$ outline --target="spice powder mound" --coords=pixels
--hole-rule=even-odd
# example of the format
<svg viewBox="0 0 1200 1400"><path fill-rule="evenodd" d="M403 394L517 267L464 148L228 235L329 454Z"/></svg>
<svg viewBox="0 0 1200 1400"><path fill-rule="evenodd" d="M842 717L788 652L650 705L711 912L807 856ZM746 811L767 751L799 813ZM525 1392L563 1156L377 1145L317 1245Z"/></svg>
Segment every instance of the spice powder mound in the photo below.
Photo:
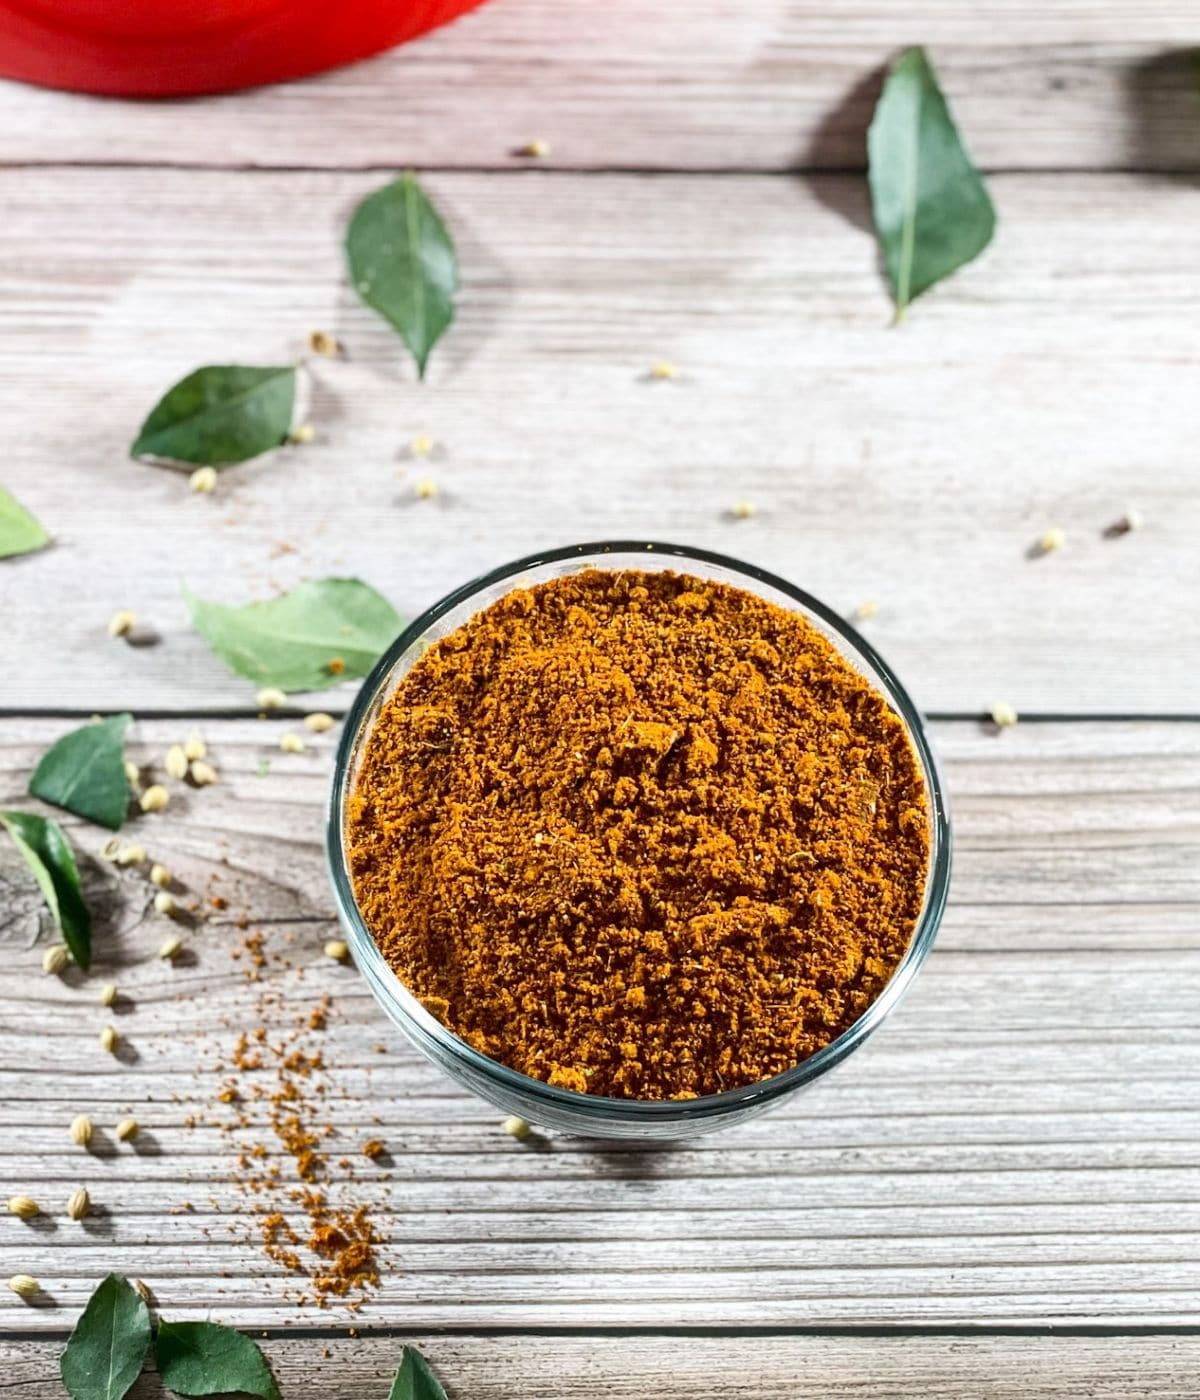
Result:
<svg viewBox="0 0 1200 1400"><path fill-rule="evenodd" d="M541 1081L596 1095L646 1099L691 1098L750 1084L796 1065L846 1030L881 992L906 949L920 913L929 863L929 800L905 726L881 695L804 619L739 588L670 572L591 570L511 592L436 643L403 678L367 738L346 821L350 869L359 909L390 965L430 1012L479 1051Z"/></svg>

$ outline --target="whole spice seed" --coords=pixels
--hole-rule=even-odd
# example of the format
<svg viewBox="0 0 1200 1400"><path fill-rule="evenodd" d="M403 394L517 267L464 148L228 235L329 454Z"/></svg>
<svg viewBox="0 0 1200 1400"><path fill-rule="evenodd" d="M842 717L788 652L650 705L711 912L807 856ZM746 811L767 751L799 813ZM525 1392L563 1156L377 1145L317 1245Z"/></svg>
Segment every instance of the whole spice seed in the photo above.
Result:
<svg viewBox="0 0 1200 1400"><path fill-rule="evenodd" d="M172 884L172 875L168 868L161 864L155 862L152 866L149 877L151 883L160 889L166 889Z"/></svg>
<svg viewBox="0 0 1200 1400"><path fill-rule="evenodd" d="M105 1006L111 1006L117 1001L119 993L116 984L109 983L102 986L98 994L99 1003Z"/></svg>
<svg viewBox="0 0 1200 1400"><path fill-rule="evenodd" d="M929 860L930 821L925 783L902 720L818 631L799 617L738 588L672 573L592 570L512 592L435 644L409 671L374 723L348 810L349 860L358 906L386 958L427 1009L478 1050L533 1077L579 1092L650 1099L693 1097L753 1083L796 1065L845 1031L882 991L908 945L922 905Z"/></svg>
<svg viewBox="0 0 1200 1400"><path fill-rule="evenodd" d="M332 716L323 712L316 712L305 716L303 723L312 733L323 733L332 728L335 722Z"/></svg>
<svg viewBox="0 0 1200 1400"><path fill-rule="evenodd" d="M167 917L174 917L179 911L178 903L172 894L162 889L154 898L154 907L156 912Z"/></svg>
<svg viewBox="0 0 1200 1400"><path fill-rule="evenodd" d="M188 737L184 746L185 757L191 762L205 759L207 755L207 747L205 742L198 732L193 731Z"/></svg>
<svg viewBox="0 0 1200 1400"><path fill-rule="evenodd" d="M438 492L438 487L436 482L430 478L422 478L415 484L414 491L417 499L431 499L437 496Z"/></svg>
<svg viewBox="0 0 1200 1400"><path fill-rule="evenodd" d="M287 697L283 690L276 687L265 687L256 692L256 703L260 709L268 711L283 708L287 705Z"/></svg>
<svg viewBox="0 0 1200 1400"><path fill-rule="evenodd" d="M155 784L147 788L141 795L139 799L139 806L144 813L151 813L160 811L166 807L170 799L168 790L163 785Z"/></svg>
<svg viewBox="0 0 1200 1400"><path fill-rule="evenodd" d="M315 429L309 422L298 426L289 434L288 441L293 444L301 445L311 443L315 437Z"/></svg>
<svg viewBox="0 0 1200 1400"><path fill-rule="evenodd" d="M72 1121L70 1128L70 1135L74 1143L81 1146L87 1146L91 1141L93 1130L91 1119L85 1114L79 1114Z"/></svg>
<svg viewBox="0 0 1200 1400"><path fill-rule="evenodd" d="M183 746L177 744L171 746L167 752L164 765L167 775L174 780L181 780L186 777L188 770L188 761Z"/></svg>
<svg viewBox="0 0 1200 1400"><path fill-rule="evenodd" d="M218 781L218 775L215 769L208 763L202 760L194 760L191 765L191 777L196 786L202 787L214 784Z"/></svg>
<svg viewBox="0 0 1200 1400"><path fill-rule="evenodd" d="M26 1195L17 1195L10 1198L7 1202L7 1208L10 1213L22 1219L30 1219L40 1214L40 1207L34 1199Z"/></svg>
<svg viewBox="0 0 1200 1400"><path fill-rule="evenodd" d="M110 637L118 638L127 636L136 625L137 620L135 612L127 610L120 610L112 615L109 621L107 630Z"/></svg>
<svg viewBox="0 0 1200 1400"><path fill-rule="evenodd" d="M867 600L862 603L854 610L853 617L855 621L864 621L868 620L876 615L878 611L878 604L873 600Z"/></svg>
<svg viewBox="0 0 1200 1400"><path fill-rule="evenodd" d="M164 941L159 947L158 954L160 959L169 960L175 958L183 949L183 940L177 936L172 936Z"/></svg>
<svg viewBox="0 0 1200 1400"><path fill-rule="evenodd" d="M24 1274L15 1274L9 1278L8 1283L9 1289L23 1299L27 1299L39 1294L41 1290L38 1281L30 1275Z"/></svg>
<svg viewBox="0 0 1200 1400"><path fill-rule="evenodd" d="M336 961L346 961L349 956L349 948L345 941L339 939L326 941L323 951L326 957Z"/></svg>
<svg viewBox="0 0 1200 1400"><path fill-rule="evenodd" d="M67 1214L72 1220L79 1221L83 1220L89 1212L91 1203L89 1194L86 1188L80 1187L70 1196L67 1205Z"/></svg>
<svg viewBox="0 0 1200 1400"><path fill-rule="evenodd" d="M49 975L57 975L64 971L71 961L69 953L64 944L53 944L44 951L42 959L43 972Z"/></svg>
<svg viewBox="0 0 1200 1400"><path fill-rule="evenodd" d="M134 1140L138 1136L139 1126L135 1118L129 1117L118 1122L115 1129L115 1135L121 1141L126 1142Z"/></svg>
<svg viewBox="0 0 1200 1400"><path fill-rule="evenodd" d="M315 330L309 333L308 342L309 348L315 353L327 357L336 357L342 353L343 347L336 337L322 330Z"/></svg>
<svg viewBox="0 0 1200 1400"><path fill-rule="evenodd" d="M525 1140L530 1134L531 1128L528 1122L519 1116L510 1116L503 1121L502 1130L507 1134L517 1140Z"/></svg>
<svg viewBox="0 0 1200 1400"><path fill-rule="evenodd" d="M1019 718L1018 713L1012 705L1005 701L998 701L993 704L991 711L991 717L993 724L999 728L1010 727L1016 725Z"/></svg>
<svg viewBox="0 0 1200 1400"><path fill-rule="evenodd" d="M550 143L542 138L533 138L517 151L519 155L535 159L543 159L549 155L551 150Z"/></svg>
<svg viewBox="0 0 1200 1400"><path fill-rule="evenodd" d="M205 494L213 492L217 484L218 477L215 468L210 465L205 465L196 469L189 477L189 485L192 493Z"/></svg>
<svg viewBox="0 0 1200 1400"><path fill-rule="evenodd" d="M133 787L137 787L140 782L140 771L137 764L131 760L125 760L123 764L123 768L127 782Z"/></svg>
<svg viewBox="0 0 1200 1400"><path fill-rule="evenodd" d="M300 753L305 751L305 741L299 735L289 731L282 735L279 742L279 748L286 753Z"/></svg>
<svg viewBox="0 0 1200 1400"><path fill-rule="evenodd" d="M426 457L431 453L435 444L433 440L428 434L422 433L413 438L409 444L409 455L413 457Z"/></svg>
<svg viewBox="0 0 1200 1400"><path fill-rule="evenodd" d="M115 836L107 839L100 848L98 853L101 859L111 862L116 862L123 847L123 843ZM128 767L125 773L128 779Z"/></svg>
<svg viewBox="0 0 1200 1400"><path fill-rule="evenodd" d="M735 502L732 508L732 514L737 519L748 519L757 516L757 506L750 500L743 499Z"/></svg>
<svg viewBox="0 0 1200 1400"><path fill-rule="evenodd" d="M110 1053L114 1052L117 1047L119 1040L119 1035L115 1028L110 1025L102 1028L99 1034L99 1042L101 1046L105 1051Z"/></svg>
<svg viewBox="0 0 1200 1400"><path fill-rule="evenodd" d="M147 857L144 848L137 844L122 844L118 849L115 858L116 864L126 867L144 863Z"/></svg>

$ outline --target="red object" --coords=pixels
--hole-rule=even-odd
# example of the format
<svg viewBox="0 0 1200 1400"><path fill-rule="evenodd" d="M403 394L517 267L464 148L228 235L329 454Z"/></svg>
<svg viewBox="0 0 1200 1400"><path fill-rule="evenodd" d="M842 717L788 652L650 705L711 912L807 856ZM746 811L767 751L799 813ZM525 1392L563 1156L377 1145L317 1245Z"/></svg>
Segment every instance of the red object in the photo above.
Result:
<svg viewBox="0 0 1200 1400"><path fill-rule="evenodd" d="M364 58L444 23L478 5L483 0L0 0L0 75L48 86L118 96L158 97L216 92L290 79Z"/></svg>

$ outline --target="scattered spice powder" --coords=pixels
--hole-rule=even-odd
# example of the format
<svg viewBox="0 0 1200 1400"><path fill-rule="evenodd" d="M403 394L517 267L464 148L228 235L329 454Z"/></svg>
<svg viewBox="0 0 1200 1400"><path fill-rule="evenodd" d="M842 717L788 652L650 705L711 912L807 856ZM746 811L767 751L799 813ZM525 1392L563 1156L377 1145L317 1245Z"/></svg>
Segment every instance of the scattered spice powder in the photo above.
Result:
<svg viewBox="0 0 1200 1400"><path fill-rule="evenodd" d="M671 572L589 570L508 594L431 647L400 683L370 734L348 814L350 863L358 905L382 952L431 1013L477 1049L537 1079L586 1093L647 1099L686 1098L750 1084L795 1065L846 1030L881 992L905 951L921 909L929 861L929 797L905 727L880 694L804 619L739 588Z"/></svg>

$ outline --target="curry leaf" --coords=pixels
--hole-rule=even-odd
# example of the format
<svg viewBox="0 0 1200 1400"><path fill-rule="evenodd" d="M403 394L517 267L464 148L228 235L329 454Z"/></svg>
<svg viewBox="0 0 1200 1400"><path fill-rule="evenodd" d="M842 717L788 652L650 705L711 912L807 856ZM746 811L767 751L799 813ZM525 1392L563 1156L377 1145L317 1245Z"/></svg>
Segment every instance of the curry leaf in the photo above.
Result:
<svg viewBox="0 0 1200 1400"><path fill-rule="evenodd" d="M91 944L91 924L89 911L83 899L80 881L71 847L60 827L53 820L32 814L13 811L0 811L0 823L8 832L27 863L76 963L86 972L90 964Z"/></svg>
<svg viewBox="0 0 1200 1400"><path fill-rule="evenodd" d="M346 234L346 251L352 283L363 301L390 321L411 351L423 379L430 351L452 322L458 277L454 244L440 216L411 173L370 194L354 211Z"/></svg>
<svg viewBox="0 0 1200 1400"><path fill-rule="evenodd" d="M278 1400L277 1386L262 1352L254 1341L231 1328L210 1322L172 1322L160 1321L155 1340L155 1359L160 1376L167 1387L184 1396L243 1394L258 1396L265 1400Z"/></svg>
<svg viewBox="0 0 1200 1400"><path fill-rule="evenodd" d="M38 550L49 542L49 535L35 518L4 488L0 486L0 558L24 554Z"/></svg>
<svg viewBox="0 0 1200 1400"><path fill-rule="evenodd" d="M145 421L130 450L133 457L145 455L184 463L220 466L242 462L280 445L290 432L296 392L296 373L293 367L208 366L196 370L174 385L160 400Z"/></svg>
<svg viewBox="0 0 1200 1400"><path fill-rule="evenodd" d="M446 1393L424 1357L417 1349L406 1345L403 1350L402 1360L394 1379L388 1400L447 1400Z"/></svg>
<svg viewBox="0 0 1200 1400"><path fill-rule="evenodd" d="M220 658L236 672L262 686L274 686L286 691L317 690L342 679L362 678L401 629L401 620L392 605L372 588L356 579L330 578L304 582L289 593L271 600L235 607L205 601L184 590L194 625Z"/></svg>
<svg viewBox="0 0 1200 1400"><path fill-rule="evenodd" d="M123 745L125 733L132 719L131 714L123 713L102 721L88 724L63 736L43 756L30 779L29 790L33 796L115 831L120 828L126 816L129 799L129 786L124 769Z"/></svg>
<svg viewBox="0 0 1200 1400"><path fill-rule="evenodd" d="M924 49L909 48L893 66L877 105L868 135L869 177L875 224L900 320L911 301L977 255L990 243L995 227L995 211L981 177L965 149Z"/></svg>
<svg viewBox="0 0 1200 1400"><path fill-rule="evenodd" d="M75 1326L60 1360L60 1370L65 1387L74 1400L121 1400L140 1374L151 1338L151 1323L146 1303L126 1279L111 1273L96 1289Z"/></svg>

